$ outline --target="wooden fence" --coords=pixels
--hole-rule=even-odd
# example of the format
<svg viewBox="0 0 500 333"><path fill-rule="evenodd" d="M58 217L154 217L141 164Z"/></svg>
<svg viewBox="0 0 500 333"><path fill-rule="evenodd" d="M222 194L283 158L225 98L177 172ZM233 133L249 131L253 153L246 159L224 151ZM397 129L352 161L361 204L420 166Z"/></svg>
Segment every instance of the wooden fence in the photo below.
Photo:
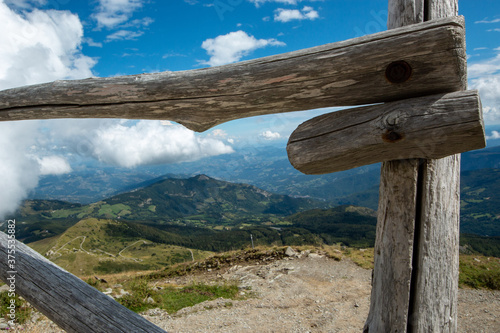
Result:
<svg viewBox="0 0 500 333"><path fill-rule="evenodd" d="M305 173L327 173L382 161L373 285L370 312L363 332L456 332L457 322L459 204L460 153L486 146L480 99L476 91L467 91L464 18L458 16L458 0L389 0L388 31L304 50L218 67L189 71L56 82L0 91L0 121L63 118L103 118L166 119L176 121L198 132L230 120L252 116L326 107L384 103L320 116L301 125L291 136L287 148L291 164ZM58 267L23 244L16 243L18 266L16 270L16 291L68 332L159 332L163 331ZM7 234L0 236L1 260L6 262L9 244ZM0 278L5 281L13 273L3 268Z"/></svg>

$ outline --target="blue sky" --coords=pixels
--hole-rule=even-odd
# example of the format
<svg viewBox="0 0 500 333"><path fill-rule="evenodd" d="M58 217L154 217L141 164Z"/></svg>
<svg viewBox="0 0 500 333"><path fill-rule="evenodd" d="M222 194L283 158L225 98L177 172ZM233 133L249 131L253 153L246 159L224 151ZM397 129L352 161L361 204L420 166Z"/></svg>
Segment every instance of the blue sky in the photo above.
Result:
<svg viewBox="0 0 500 333"><path fill-rule="evenodd" d="M104 77L164 71L188 70L224 64L302 49L386 30L387 0L140 0L0 0L0 46L0 90L14 87L63 79L79 79L93 76ZM113 165L124 168L195 160L207 156L230 153L246 145L279 144L284 146L289 135L300 123L328 109L245 119L226 123L199 135L169 121L74 120L32 121L0 124L0 174L4 175L0 200L0 215L12 210L43 175L67 173L81 165ZM460 14L465 16L467 25L467 47L469 59L469 88L480 90L483 104L489 142L500 139L500 133L494 130L500 126L500 0L460 0Z"/></svg>

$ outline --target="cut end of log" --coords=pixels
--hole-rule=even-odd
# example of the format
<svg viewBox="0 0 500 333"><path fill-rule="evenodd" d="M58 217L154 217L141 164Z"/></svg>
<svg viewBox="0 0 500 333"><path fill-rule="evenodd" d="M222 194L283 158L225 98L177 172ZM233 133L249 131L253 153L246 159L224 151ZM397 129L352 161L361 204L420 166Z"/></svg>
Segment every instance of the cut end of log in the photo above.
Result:
<svg viewBox="0 0 500 333"><path fill-rule="evenodd" d="M346 170L365 165L386 161L419 158L428 159L437 159L471 150L480 149L486 146L481 104L477 91L465 91L410 99L378 105L339 111L319 116L303 123L291 134L287 147L288 156L291 164L298 170L307 174L323 174Z"/></svg>

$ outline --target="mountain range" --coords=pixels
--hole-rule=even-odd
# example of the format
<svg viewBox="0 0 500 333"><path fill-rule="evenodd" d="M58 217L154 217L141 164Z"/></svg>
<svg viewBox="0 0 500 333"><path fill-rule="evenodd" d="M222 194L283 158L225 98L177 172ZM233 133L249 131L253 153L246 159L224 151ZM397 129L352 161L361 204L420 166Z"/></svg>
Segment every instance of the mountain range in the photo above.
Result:
<svg viewBox="0 0 500 333"><path fill-rule="evenodd" d="M268 147L258 151L244 152L214 157L200 161L138 170L107 169L94 177L82 171L54 178L45 177L34 195L46 198L26 200L20 209L11 217L17 220L17 236L64 267L83 272L117 272L130 269L153 269L197 256L203 257L212 251L224 251L249 246L250 242L263 245L342 244L361 247L374 246L379 175L379 164L322 176L306 176L293 169L280 148ZM461 243L464 249L495 255L500 252L500 146L463 154L461 180ZM201 171L210 171L211 175L195 174Z"/></svg>
<svg viewBox="0 0 500 333"><path fill-rule="evenodd" d="M101 168L96 173L95 168L81 168L64 175L42 177L38 186L30 195L30 199L53 199L84 204L95 202L117 194L130 191L140 186L147 186L162 178L187 178L201 174L214 178L231 182L251 184L270 192L293 196L306 197L332 202L336 204L353 204L377 209L378 195L378 186L380 178L380 165L376 164L325 175L306 175L294 169L290 164L284 147L266 146L257 148L244 148L233 153L206 158L199 161L157 166L139 167L132 169L109 167ZM500 145L494 147L473 151L462 154L462 171L469 171L496 168L500 168Z"/></svg>
<svg viewBox="0 0 500 333"><path fill-rule="evenodd" d="M242 225L252 225L276 221L282 217L311 209L332 207L329 203L309 198L295 198L290 196L271 193L251 185L234 183L213 179L203 174L185 179L162 177L148 185L140 184L134 190L116 195L103 200L85 205L51 200L26 200L18 212L11 217L16 219L21 226L18 231L17 237L27 242L59 234L70 226L85 218L118 219L156 225L199 226L209 228L236 227Z"/></svg>

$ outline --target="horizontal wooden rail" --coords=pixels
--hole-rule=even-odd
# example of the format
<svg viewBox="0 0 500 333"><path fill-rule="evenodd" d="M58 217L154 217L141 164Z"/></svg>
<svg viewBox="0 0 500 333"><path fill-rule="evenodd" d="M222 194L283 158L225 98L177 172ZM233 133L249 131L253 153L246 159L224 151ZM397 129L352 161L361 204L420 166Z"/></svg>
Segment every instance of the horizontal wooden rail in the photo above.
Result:
<svg viewBox="0 0 500 333"><path fill-rule="evenodd" d="M26 299L35 307L67 332L81 333L94 332L111 333L116 332L159 333L166 332L92 287L80 279L51 262L21 242L10 240L5 233L0 232L0 255L2 263L0 271L0 279L15 288L15 292ZM7 265L7 259L11 260L12 268Z"/></svg>
<svg viewBox="0 0 500 333"><path fill-rule="evenodd" d="M106 78L95 78L73 81L58 81L51 83L11 89L0 92L0 121L34 119L77 118L169 119L178 122L193 130L202 131L229 120L252 116L336 106L359 105L391 101L413 97L460 90L466 81L466 62L464 24L463 16L427 22L349 40L264 58L217 67L189 71L173 72Z"/></svg>
<svg viewBox="0 0 500 333"><path fill-rule="evenodd" d="M435 159L471 150L486 147L480 99L477 91L466 91L415 98L372 106L342 110L313 118L300 125L291 135L287 147L288 154L291 164L300 171L307 174L320 174L341 171L364 165L385 161L416 158Z"/></svg>

